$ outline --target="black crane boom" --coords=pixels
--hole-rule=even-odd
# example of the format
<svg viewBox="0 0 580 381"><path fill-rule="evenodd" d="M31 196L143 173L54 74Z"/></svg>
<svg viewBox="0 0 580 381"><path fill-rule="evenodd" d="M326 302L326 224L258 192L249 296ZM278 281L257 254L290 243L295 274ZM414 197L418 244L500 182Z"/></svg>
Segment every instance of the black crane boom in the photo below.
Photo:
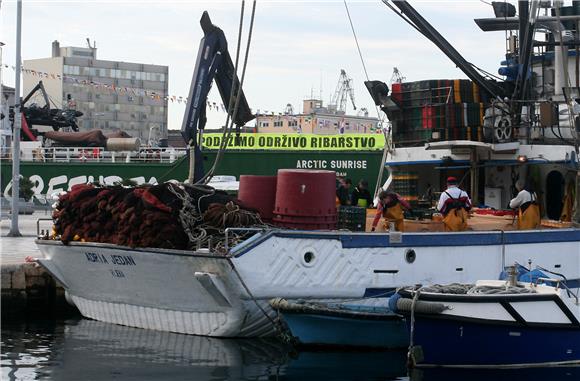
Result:
<svg viewBox="0 0 580 381"><path fill-rule="evenodd" d="M466 76L478 85L493 97L505 97L507 94L503 87L481 75L440 33L410 5L407 1L399 0L393 0L392 2L401 12L400 16L404 15L407 21L411 23L416 29L431 41L449 58L456 64L458 68L464 72Z"/></svg>

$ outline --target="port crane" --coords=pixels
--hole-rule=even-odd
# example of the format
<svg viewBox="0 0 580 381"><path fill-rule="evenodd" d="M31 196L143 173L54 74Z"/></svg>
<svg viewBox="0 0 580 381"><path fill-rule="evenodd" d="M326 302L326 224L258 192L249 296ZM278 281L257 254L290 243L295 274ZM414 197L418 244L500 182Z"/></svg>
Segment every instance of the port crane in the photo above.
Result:
<svg viewBox="0 0 580 381"><path fill-rule="evenodd" d="M352 78L349 77L344 69L341 69L341 71L337 85L334 95L332 99L331 105L335 106L337 111L345 113L346 111L347 98L350 98L354 110L357 110L355 103L354 93L354 89L352 83Z"/></svg>

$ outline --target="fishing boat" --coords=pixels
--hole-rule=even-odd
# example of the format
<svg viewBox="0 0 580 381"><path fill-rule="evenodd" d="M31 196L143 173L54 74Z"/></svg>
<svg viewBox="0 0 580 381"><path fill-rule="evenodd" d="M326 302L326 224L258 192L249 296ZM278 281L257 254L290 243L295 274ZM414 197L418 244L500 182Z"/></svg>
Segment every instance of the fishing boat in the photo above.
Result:
<svg viewBox="0 0 580 381"><path fill-rule="evenodd" d="M580 306L577 294L568 289L562 279L536 277L534 282L518 282L514 280L478 281L474 284L455 284L440 286L402 288L389 303L397 312L405 314L411 338L411 357L417 366L482 367L511 367L567 365L580 363Z"/></svg>
<svg viewBox="0 0 580 381"><path fill-rule="evenodd" d="M377 306L369 305L361 301L351 301L342 303L306 302L291 302L281 299L274 299L269 303L282 317L291 334L300 346L340 347L345 348L386 348L393 349L408 348L408 338L402 317L393 313L385 306Z"/></svg>
<svg viewBox="0 0 580 381"><path fill-rule="evenodd" d="M37 260L65 286L70 299L86 317L123 325L203 335L235 337L272 335L279 329L275 312L268 302L279 297L290 301L337 300L380 297L406 284L471 283L481 279L495 279L508 263L544 264L547 269L564 275L571 290L580 287L580 231L573 208L568 210L571 221L560 221L564 207L574 197L563 190L567 183L578 184L577 136L571 120L577 115L571 106L570 88L531 76L517 74L519 65L525 66L520 73L553 71L558 81L574 72L564 70L562 57L567 49L551 44L552 50L534 51L534 61L529 62L532 46L523 43L506 53L516 74L501 81L492 81L477 72L440 34L405 1L393 1L405 16L448 55L469 77L469 81L402 83L391 91L381 82L367 83L372 96L393 122L393 145L384 161L389 177L382 189L394 189L411 201L432 203L448 176L470 179L464 183L476 205L501 209L513 195L512 186L518 177L535 180L544 219L537 229L517 230L510 217L475 215L468 221L468 231L446 232L439 221L431 218L427 207L422 221L404 221L408 230L370 233L335 229L334 183L306 182L306 172L298 172L291 185L283 189L280 199L308 207L303 216L284 215L284 207L274 212L279 226L227 228L211 245L195 246L188 250L131 247L109 243L40 239L36 242L44 257ZM188 141L199 142L197 111L189 109L182 132ZM533 2L530 8L521 8L521 36L534 30L534 18L523 22L530 10L538 12L539 3ZM511 17L505 24L503 15L477 22L509 29L508 34L520 26ZM555 39L554 19L538 18L538 29ZM322 188L331 188L331 205L323 211L312 212L321 201ZM196 91L210 86L197 80L198 66L188 99L196 99ZM219 28L211 26L201 48L215 52L209 42ZM416 116L420 116L421 126L408 140L405 136ZM199 144L193 148L197 153L196 165L202 162ZM579 18L580 12L566 8L572 17ZM209 68L210 61L198 62L201 68ZM434 123L441 123L439 131L433 129ZM542 94L530 91L542 87ZM523 95L513 89L526 89Z"/></svg>

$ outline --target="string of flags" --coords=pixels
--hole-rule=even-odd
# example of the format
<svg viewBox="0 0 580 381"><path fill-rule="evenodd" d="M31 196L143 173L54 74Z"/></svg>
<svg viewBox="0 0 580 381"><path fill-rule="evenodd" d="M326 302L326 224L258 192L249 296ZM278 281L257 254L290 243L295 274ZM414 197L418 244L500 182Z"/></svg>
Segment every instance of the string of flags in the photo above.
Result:
<svg viewBox="0 0 580 381"><path fill-rule="evenodd" d="M80 79L73 76L49 73L32 69L29 69L22 67L22 72L28 74L41 78L54 79L62 80L65 82L80 86L91 86L99 90L106 90L120 94L148 97L158 100L164 100L180 104L186 104L188 99L187 97L174 95L166 95L150 90L143 89L104 83L96 81ZM207 107L211 110L226 112L226 108L223 103L211 101L207 101ZM16 70L15 66L4 64L3 66L8 69Z"/></svg>
<svg viewBox="0 0 580 381"><path fill-rule="evenodd" d="M72 86L92 86L99 90L103 90L113 92L120 94L148 97L158 100L162 99L170 102L184 105L188 102L188 97L173 95L166 95L155 92L155 91L98 82L97 81L80 79L73 76L49 73L32 69L22 68L22 72L28 74L42 78L57 79L74 85ZM372 131L376 131L380 132L381 128L372 124L366 125L355 123L351 126L343 121L340 123L327 120L318 120L318 127L332 127L344 131L345 127L357 129L363 127L366 132L367 127ZM293 115L286 113L257 109L256 117L265 116L275 116L277 120L284 119L297 123L298 119ZM208 109L225 113L227 110L223 103L208 100L207 105ZM15 70L16 66L3 64L4 68ZM312 121L312 117L308 115L304 117L304 121L308 123Z"/></svg>

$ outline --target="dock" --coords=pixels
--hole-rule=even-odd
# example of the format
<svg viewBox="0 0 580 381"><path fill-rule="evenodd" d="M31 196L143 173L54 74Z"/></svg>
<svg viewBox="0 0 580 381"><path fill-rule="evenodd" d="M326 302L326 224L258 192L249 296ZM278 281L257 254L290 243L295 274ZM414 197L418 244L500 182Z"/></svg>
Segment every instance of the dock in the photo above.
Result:
<svg viewBox="0 0 580 381"><path fill-rule="evenodd" d="M19 215L19 229L22 237L8 237L11 222L10 215L2 214L0 226L0 268L2 317L17 317L32 313L42 314L42 316L59 316L71 313L75 309L66 302L63 287L43 268L34 263L26 262L26 256L37 257L42 256L34 242L37 236L37 222L41 232L51 229L50 211L35 211L32 215Z"/></svg>

